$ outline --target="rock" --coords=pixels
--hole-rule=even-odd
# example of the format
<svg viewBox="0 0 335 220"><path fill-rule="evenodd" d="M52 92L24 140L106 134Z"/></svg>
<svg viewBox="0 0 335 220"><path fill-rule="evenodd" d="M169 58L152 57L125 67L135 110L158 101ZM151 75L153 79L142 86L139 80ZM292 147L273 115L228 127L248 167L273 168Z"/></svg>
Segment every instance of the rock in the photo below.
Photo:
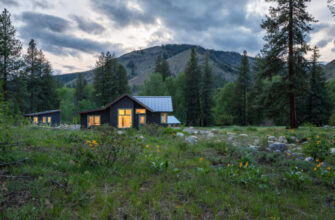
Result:
<svg viewBox="0 0 335 220"><path fill-rule="evenodd" d="M235 136L236 134L231 132L227 132L227 135L230 136Z"/></svg>
<svg viewBox="0 0 335 220"><path fill-rule="evenodd" d="M268 145L270 145L276 142L272 141L268 141Z"/></svg>
<svg viewBox="0 0 335 220"><path fill-rule="evenodd" d="M296 144L287 144L287 146L291 148L295 148L296 146Z"/></svg>
<svg viewBox="0 0 335 220"><path fill-rule="evenodd" d="M253 150L257 150L261 147L253 145L249 145L249 148Z"/></svg>
<svg viewBox="0 0 335 220"><path fill-rule="evenodd" d="M234 142L231 144L235 147L238 147L240 145L236 142Z"/></svg>
<svg viewBox="0 0 335 220"><path fill-rule="evenodd" d="M210 138L216 137L215 136L215 134L213 133L208 133L207 137Z"/></svg>
<svg viewBox="0 0 335 220"><path fill-rule="evenodd" d="M186 135L182 134L184 133L178 132L176 134L177 137L184 137Z"/></svg>
<svg viewBox="0 0 335 220"><path fill-rule="evenodd" d="M332 154L335 154L335 148L331 148L330 151Z"/></svg>
<svg viewBox="0 0 335 220"><path fill-rule="evenodd" d="M314 162L314 161L313 157L308 157L304 159L304 161L309 162Z"/></svg>
<svg viewBox="0 0 335 220"><path fill-rule="evenodd" d="M194 136L190 136L185 139L187 143L192 144L196 144L198 141L198 137Z"/></svg>
<svg viewBox="0 0 335 220"><path fill-rule="evenodd" d="M268 136L268 141L276 141L276 137L272 136Z"/></svg>
<svg viewBox="0 0 335 220"><path fill-rule="evenodd" d="M243 137L248 137L248 135L246 134L241 134L238 136Z"/></svg>
<svg viewBox="0 0 335 220"><path fill-rule="evenodd" d="M284 143L287 144L288 142L285 136L280 136L278 140L279 140L280 143Z"/></svg>
<svg viewBox="0 0 335 220"><path fill-rule="evenodd" d="M211 131L209 132L216 134L218 134L219 133L217 129L211 129Z"/></svg>
<svg viewBox="0 0 335 220"><path fill-rule="evenodd" d="M209 134L210 132L211 131L204 130L200 130L199 133L202 134Z"/></svg>
<svg viewBox="0 0 335 220"><path fill-rule="evenodd" d="M330 126L328 125L324 125L323 128L330 128Z"/></svg>
<svg viewBox="0 0 335 220"><path fill-rule="evenodd" d="M269 147L271 150L272 151L278 151L283 152L287 150L287 148L286 144L277 142L270 144Z"/></svg>
<svg viewBox="0 0 335 220"><path fill-rule="evenodd" d="M229 136L227 140L231 142L233 140L234 136Z"/></svg>
<svg viewBox="0 0 335 220"><path fill-rule="evenodd" d="M259 139L255 139L254 141L254 145L258 146L260 142Z"/></svg>
<svg viewBox="0 0 335 220"><path fill-rule="evenodd" d="M302 153L293 153L291 154L293 158L294 157L301 160L304 160L304 154Z"/></svg>
<svg viewBox="0 0 335 220"><path fill-rule="evenodd" d="M119 130L117 132L118 135L122 135L123 133L123 131Z"/></svg>
<svg viewBox="0 0 335 220"><path fill-rule="evenodd" d="M290 139L291 140L294 142L298 141L297 140L297 139L295 136L291 136Z"/></svg>

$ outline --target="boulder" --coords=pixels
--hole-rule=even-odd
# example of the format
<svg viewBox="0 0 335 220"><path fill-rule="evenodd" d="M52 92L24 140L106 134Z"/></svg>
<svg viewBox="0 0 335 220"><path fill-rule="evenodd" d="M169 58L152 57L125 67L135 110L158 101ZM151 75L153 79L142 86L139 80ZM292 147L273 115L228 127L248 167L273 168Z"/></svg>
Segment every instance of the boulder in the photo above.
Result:
<svg viewBox="0 0 335 220"><path fill-rule="evenodd" d="M276 141L276 137L272 136L268 136L268 141Z"/></svg>
<svg viewBox="0 0 335 220"><path fill-rule="evenodd" d="M235 147L238 147L240 145L236 142L234 142L231 144Z"/></svg>
<svg viewBox="0 0 335 220"><path fill-rule="evenodd" d="M259 139L255 139L254 141L254 145L258 146L260 142Z"/></svg>
<svg viewBox="0 0 335 220"><path fill-rule="evenodd" d="M278 140L281 144L282 143L287 144L288 142L285 136L280 136Z"/></svg>
<svg viewBox="0 0 335 220"><path fill-rule="evenodd" d="M208 133L207 137L210 138L216 137L215 136L215 134L210 132L211 133Z"/></svg>
<svg viewBox="0 0 335 220"><path fill-rule="evenodd" d="M249 148L253 150L257 150L261 147L253 145L249 145Z"/></svg>
<svg viewBox="0 0 335 220"><path fill-rule="evenodd" d="M246 134L241 134L238 136L243 137L248 137L248 135Z"/></svg>
<svg viewBox="0 0 335 220"><path fill-rule="evenodd" d="M314 162L314 161L313 157L308 157L304 159L304 161L309 162Z"/></svg>
<svg viewBox="0 0 335 220"><path fill-rule="evenodd" d="M184 137L185 136L184 133L178 132L176 134L177 137Z"/></svg>
<svg viewBox="0 0 335 220"><path fill-rule="evenodd" d="M304 160L304 154L302 153L295 153L297 152L291 154L293 158L294 156L295 158L300 160Z"/></svg>
<svg viewBox="0 0 335 220"><path fill-rule="evenodd" d="M117 133L118 135L122 135L124 132L120 130L118 130Z"/></svg>
<svg viewBox="0 0 335 220"><path fill-rule="evenodd" d="M328 125L324 125L323 128L330 128L330 126Z"/></svg>
<svg viewBox="0 0 335 220"><path fill-rule="evenodd" d="M185 141L190 144L196 144L198 141L198 137L194 136L190 136L186 138Z"/></svg>
<svg viewBox="0 0 335 220"><path fill-rule="evenodd" d="M210 132L216 134L218 134L219 133L217 129L211 129Z"/></svg>
<svg viewBox="0 0 335 220"><path fill-rule="evenodd" d="M235 136L236 134L231 132L227 132L227 135L230 136Z"/></svg>
<svg viewBox="0 0 335 220"><path fill-rule="evenodd" d="M283 152L287 150L287 148L286 144L277 142L270 144L269 147L271 150L272 151L278 151Z"/></svg>
<svg viewBox="0 0 335 220"><path fill-rule="evenodd" d="M231 142L232 141L233 141L234 136L229 136L227 140Z"/></svg>
<svg viewBox="0 0 335 220"><path fill-rule="evenodd" d="M290 139L291 140L294 142L297 142L297 138L295 136L291 136Z"/></svg>
<svg viewBox="0 0 335 220"><path fill-rule="evenodd" d="M335 154L335 148L331 148L330 151L332 154Z"/></svg>

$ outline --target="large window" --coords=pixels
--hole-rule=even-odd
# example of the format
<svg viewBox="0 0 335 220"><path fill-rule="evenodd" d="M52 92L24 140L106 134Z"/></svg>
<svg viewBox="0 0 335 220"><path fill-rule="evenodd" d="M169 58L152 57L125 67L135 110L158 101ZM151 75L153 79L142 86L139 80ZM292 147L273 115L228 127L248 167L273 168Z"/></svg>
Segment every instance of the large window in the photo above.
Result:
<svg viewBox="0 0 335 220"><path fill-rule="evenodd" d="M139 115L139 123L140 125L144 125L146 122L146 116L144 115Z"/></svg>
<svg viewBox="0 0 335 220"><path fill-rule="evenodd" d="M33 122L37 124L38 122L38 117L36 115L33 119Z"/></svg>
<svg viewBox="0 0 335 220"><path fill-rule="evenodd" d="M119 109L118 112L118 128L131 128L132 126L132 109Z"/></svg>
<svg viewBox="0 0 335 220"><path fill-rule="evenodd" d="M46 123L46 118L47 117L43 116L43 123Z"/></svg>
<svg viewBox="0 0 335 220"><path fill-rule="evenodd" d="M51 116L49 116L48 119L48 123L51 123Z"/></svg>
<svg viewBox="0 0 335 220"><path fill-rule="evenodd" d="M167 123L167 113L161 113L161 123Z"/></svg>
<svg viewBox="0 0 335 220"><path fill-rule="evenodd" d="M136 109L136 114L146 114L146 109Z"/></svg>
<svg viewBox="0 0 335 220"><path fill-rule="evenodd" d="M89 116L88 117L88 127L95 126L100 126L101 124L100 115L91 115Z"/></svg>

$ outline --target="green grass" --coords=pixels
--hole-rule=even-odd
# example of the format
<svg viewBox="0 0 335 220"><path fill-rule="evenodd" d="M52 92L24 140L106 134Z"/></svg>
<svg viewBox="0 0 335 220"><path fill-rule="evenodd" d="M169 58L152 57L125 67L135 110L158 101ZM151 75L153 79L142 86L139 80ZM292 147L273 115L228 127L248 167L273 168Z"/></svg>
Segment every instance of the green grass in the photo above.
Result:
<svg viewBox="0 0 335 220"><path fill-rule="evenodd" d="M263 139L268 135L304 138L314 135L323 135L329 138L334 138L334 129L304 127L291 131L281 127L238 127L218 128L218 137L210 140L204 139L193 145L186 144L183 139L175 136L173 130L161 128L146 128L140 131L129 130L123 135L117 135L113 129L106 128L78 131L69 131L31 127L0 127L0 164L26 159L23 163L0 167L0 175L25 177L19 178L0 177L0 218L11 219L79 219L124 219L261 219L335 219L334 173L335 165L334 156L329 155L325 160L332 171L326 171L326 167L313 170L316 164L297 160L283 153L274 153L262 151L253 151L247 148L247 144L252 143L255 138ZM237 133L239 147L233 147L231 142L226 140L227 132ZM87 140L91 141L95 140L98 144L88 144ZM248 134L248 137L239 137L238 134ZM137 137L144 135L144 141Z"/></svg>

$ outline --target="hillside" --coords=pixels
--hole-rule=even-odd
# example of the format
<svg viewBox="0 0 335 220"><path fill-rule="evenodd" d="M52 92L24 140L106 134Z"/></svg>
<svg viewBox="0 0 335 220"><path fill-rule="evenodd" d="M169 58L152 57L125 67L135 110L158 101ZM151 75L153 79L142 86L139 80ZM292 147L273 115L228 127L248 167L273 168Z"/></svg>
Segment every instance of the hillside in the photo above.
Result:
<svg viewBox="0 0 335 220"><path fill-rule="evenodd" d="M142 85L149 75L154 72L155 62L158 56L164 57L168 62L172 73L176 75L184 70L188 60L189 60L191 48L195 47L198 54L198 57L200 64L204 62L204 54L208 51L210 55L210 63L217 78L228 81L234 81L236 78L239 64L242 56L236 52L229 52L212 50L206 50L206 49L198 46L190 45L174 45L170 44L168 45L157 46L131 52L123 55L118 58L119 62L126 68L129 76L129 81L130 85ZM67 85L72 86L79 72L75 73L72 73L55 76L62 80ZM93 70L88 70L90 71L83 72L84 76L90 84L93 80ZM253 63L254 59L250 57L250 62Z"/></svg>
<svg viewBox="0 0 335 220"><path fill-rule="evenodd" d="M335 77L335 60L332 61L324 66L324 69L326 73L327 79L334 79Z"/></svg>

